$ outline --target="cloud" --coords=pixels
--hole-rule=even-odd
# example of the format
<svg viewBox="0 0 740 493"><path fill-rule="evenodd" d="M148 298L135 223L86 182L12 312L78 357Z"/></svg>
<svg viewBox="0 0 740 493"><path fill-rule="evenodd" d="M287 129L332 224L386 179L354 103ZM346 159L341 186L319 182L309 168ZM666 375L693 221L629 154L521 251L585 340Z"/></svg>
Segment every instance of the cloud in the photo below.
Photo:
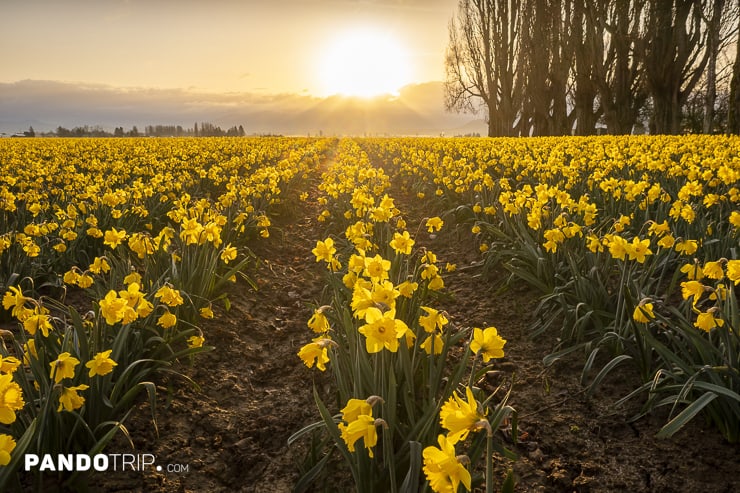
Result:
<svg viewBox="0 0 740 493"><path fill-rule="evenodd" d="M54 130L59 126L70 128L83 125L100 126L109 130L119 126L127 128L161 124L191 127L197 122L210 122L223 128L242 124L247 133L314 134L318 133L346 135L369 134L423 134L456 133L457 129L466 128L475 118L471 116L446 113L443 108L442 85L437 82L410 85L403 88L397 97L381 97L370 100L339 97L317 98L306 94L220 93L199 92L181 89L119 88L106 85L34 80L25 80L12 83L0 83L0 132L12 133L24 130L32 125L39 132Z"/></svg>

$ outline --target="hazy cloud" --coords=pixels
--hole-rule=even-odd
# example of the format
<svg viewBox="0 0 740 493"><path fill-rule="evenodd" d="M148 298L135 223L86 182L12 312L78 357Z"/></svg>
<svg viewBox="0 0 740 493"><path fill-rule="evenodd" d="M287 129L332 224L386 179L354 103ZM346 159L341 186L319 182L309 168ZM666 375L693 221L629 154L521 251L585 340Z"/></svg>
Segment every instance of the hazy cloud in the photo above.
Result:
<svg viewBox="0 0 740 493"><path fill-rule="evenodd" d="M174 89L118 88L111 86L53 81L25 80L13 83L0 83L0 133L15 133L31 127L40 132L53 130L60 126L70 128L83 125L100 126L109 130L119 126L125 127L163 124L190 127L196 122L210 122L225 128L235 125L243 125L247 133L315 134L320 131L326 134L414 134L464 133L484 130L484 125L473 116L446 113L443 108L442 85L437 82L410 85L403 88L398 97L381 97L369 101L340 97L318 98L303 94L209 93Z"/></svg>

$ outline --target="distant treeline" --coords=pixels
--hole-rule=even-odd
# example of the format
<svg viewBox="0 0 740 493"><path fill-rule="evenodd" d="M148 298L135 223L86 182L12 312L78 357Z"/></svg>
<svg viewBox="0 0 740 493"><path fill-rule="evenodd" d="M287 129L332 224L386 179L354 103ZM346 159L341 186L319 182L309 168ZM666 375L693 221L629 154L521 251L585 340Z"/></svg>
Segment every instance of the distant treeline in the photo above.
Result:
<svg viewBox="0 0 740 493"><path fill-rule="evenodd" d="M246 136L245 130L242 125L229 127L226 131L219 126L207 122L195 123L192 128L185 128L180 125L146 125L142 132L134 125L129 131L121 127L116 127L113 132L108 131L99 126L78 126L70 129L60 126L54 131L39 134L43 136L72 137L138 137L142 136L163 137L184 137L189 136L193 137ZM35 136L36 134L31 126L28 131L22 133L26 136Z"/></svg>

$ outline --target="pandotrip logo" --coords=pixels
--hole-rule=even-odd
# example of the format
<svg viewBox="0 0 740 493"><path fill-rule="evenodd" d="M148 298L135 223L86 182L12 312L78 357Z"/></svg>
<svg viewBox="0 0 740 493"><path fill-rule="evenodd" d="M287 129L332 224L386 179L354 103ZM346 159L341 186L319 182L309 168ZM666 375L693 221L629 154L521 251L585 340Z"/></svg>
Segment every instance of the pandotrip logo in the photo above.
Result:
<svg viewBox="0 0 740 493"><path fill-rule="evenodd" d="M143 472L152 469L158 472L179 473L189 472L189 465L177 463L158 464L154 455L146 453L142 454L114 454L97 454L92 456L85 454L24 454L24 470L28 472L32 471L47 472L78 472L93 471L104 472L127 471Z"/></svg>

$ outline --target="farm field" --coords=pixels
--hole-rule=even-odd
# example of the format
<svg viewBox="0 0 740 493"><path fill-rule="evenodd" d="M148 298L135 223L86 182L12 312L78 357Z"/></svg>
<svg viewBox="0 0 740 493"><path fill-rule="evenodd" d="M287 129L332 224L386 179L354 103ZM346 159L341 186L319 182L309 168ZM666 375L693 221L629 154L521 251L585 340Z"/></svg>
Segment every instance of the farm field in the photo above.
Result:
<svg viewBox="0 0 740 493"><path fill-rule="evenodd" d="M8 488L72 487L87 482L109 491L289 491L304 484L306 491L400 491L410 483L440 489L449 479L483 492L488 477L498 492L511 469L516 491L737 491L740 420L738 257L740 142L737 138L684 136L515 139L36 139L0 141L0 280L4 312L2 443L0 478ZM138 453L154 454L158 463L187 466L187 471L125 471L84 476L21 471L23 453L123 453L131 448L118 423L126 427ZM470 457L445 477L437 467L436 457L449 450Z"/></svg>

